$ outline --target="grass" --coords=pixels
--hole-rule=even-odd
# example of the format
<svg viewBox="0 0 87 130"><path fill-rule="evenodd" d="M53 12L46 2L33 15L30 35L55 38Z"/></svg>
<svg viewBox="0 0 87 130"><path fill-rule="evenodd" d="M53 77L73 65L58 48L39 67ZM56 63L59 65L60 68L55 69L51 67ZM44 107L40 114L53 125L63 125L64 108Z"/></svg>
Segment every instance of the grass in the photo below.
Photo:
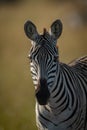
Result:
<svg viewBox="0 0 87 130"><path fill-rule="evenodd" d="M25 3L21 3L17 5L0 5L0 130L36 130L35 117L35 109L34 88L33 86L31 77L29 69L29 62L27 58L28 52L31 46L30 42L27 38L24 33L23 27L26 20L30 19L34 21L38 28L38 31L41 32L43 31L43 27L47 27L48 30L50 26L53 21L58 18L62 19L64 27L62 36L60 38L58 42L58 44L60 52L60 58L62 61L67 63L77 57L79 57L86 54L87 52L87 27L83 28L85 27L74 29L70 28L67 24L65 16L67 15L68 11L72 11L74 7L70 4L66 5L62 5L60 4L56 5L51 3L46 3L46 1L28 2L27 0Z"/></svg>

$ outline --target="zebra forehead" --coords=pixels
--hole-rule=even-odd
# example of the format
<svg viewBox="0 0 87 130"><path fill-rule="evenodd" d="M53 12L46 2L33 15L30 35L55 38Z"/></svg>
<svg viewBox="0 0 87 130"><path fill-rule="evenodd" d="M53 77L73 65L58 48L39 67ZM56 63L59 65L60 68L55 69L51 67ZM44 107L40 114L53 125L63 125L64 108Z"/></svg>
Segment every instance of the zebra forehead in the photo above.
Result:
<svg viewBox="0 0 87 130"><path fill-rule="evenodd" d="M37 42L38 42L38 45L43 45L41 46L45 45L49 45L52 46L52 41L51 37L48 32L45 32L41 35L40 36Z"/></svg>
<svg viewBox="0 0 87 130"><path fill-rule="evenodd" d="M58 49L55 43L54 39L52 39L52 38L45 28L43 30L43 34L39 35L39 36L36 41L31 41L35 44L31 44L34 45L32 51L30 51L35 53L35 51L37 55L38 53L37 52L45 54L43 53L51 53L53 55L57 55L58 51Z"/></svg>

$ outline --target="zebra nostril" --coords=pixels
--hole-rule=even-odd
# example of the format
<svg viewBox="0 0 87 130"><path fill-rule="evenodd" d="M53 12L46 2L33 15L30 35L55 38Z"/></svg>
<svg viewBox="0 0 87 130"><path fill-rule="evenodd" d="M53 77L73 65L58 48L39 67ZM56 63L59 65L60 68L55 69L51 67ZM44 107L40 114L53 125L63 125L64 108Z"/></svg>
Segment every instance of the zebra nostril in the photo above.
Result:
<svg viewBox="0 0 87 130"><path fill-rule="evenodd" d="M45 89L43 88L47 86L47 82L46 79L39 79L38 82L38 84L35 90L36 94L39 90Z"/></svg>
<svg viewBox="0 0 87 130"><path fill-rule="evenodd" d="M46 105L48 100L50 96L50 95L47 85L47 81L44 79L40 79L38 83L37 90L36 88L35 95L37 100L40 105Z"/></svg>

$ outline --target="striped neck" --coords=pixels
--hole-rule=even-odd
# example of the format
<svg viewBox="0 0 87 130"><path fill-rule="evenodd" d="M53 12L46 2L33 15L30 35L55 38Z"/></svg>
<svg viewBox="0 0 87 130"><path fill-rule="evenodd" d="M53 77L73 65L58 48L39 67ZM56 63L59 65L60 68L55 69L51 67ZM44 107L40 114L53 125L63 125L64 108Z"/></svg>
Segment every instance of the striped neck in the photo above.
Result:
<svg viewBox="0 0 87 130"><path fill-rule="evenodd" d="M61 70L61 65L58 61L56 74L55 78L54 83L50 92L51 94L50 93L50 98L48 104L49 108L50 106L51 111L53 111L54 115L60 115L58 114L62 112L61 111L65 110L68 106L69 105L68 102L68 97L69 99L68 95L67 90L66 90L64 82L65 82L63 78L63 73L62 75L63 72Z"/></svg>

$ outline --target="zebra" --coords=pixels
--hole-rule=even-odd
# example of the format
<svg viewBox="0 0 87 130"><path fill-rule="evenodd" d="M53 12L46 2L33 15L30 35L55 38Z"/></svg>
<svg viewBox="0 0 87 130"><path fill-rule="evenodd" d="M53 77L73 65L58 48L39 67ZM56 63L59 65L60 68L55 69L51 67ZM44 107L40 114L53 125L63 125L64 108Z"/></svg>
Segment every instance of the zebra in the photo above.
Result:
<svg viewBox="0 0 87 130"><path fill-rule="evenodd" d="M59 53L57 43L57 41L61 34L62 33L63 25L60 19L58 19L54 21L50 27L50 31L48 32L44 27L43 32L43 34L39 34L36 27L32 22L33 21L27 21L24 25L24 29L25 33L27 36L31 41L32 46L30 50L29 56L30 62L30 69L33 81L35 88L36 108L35 110L36 112L36 122L38 129L39 130L87 130L87 56L85 56L75 60L69 64L61 63L59 59Z"/></svg>

